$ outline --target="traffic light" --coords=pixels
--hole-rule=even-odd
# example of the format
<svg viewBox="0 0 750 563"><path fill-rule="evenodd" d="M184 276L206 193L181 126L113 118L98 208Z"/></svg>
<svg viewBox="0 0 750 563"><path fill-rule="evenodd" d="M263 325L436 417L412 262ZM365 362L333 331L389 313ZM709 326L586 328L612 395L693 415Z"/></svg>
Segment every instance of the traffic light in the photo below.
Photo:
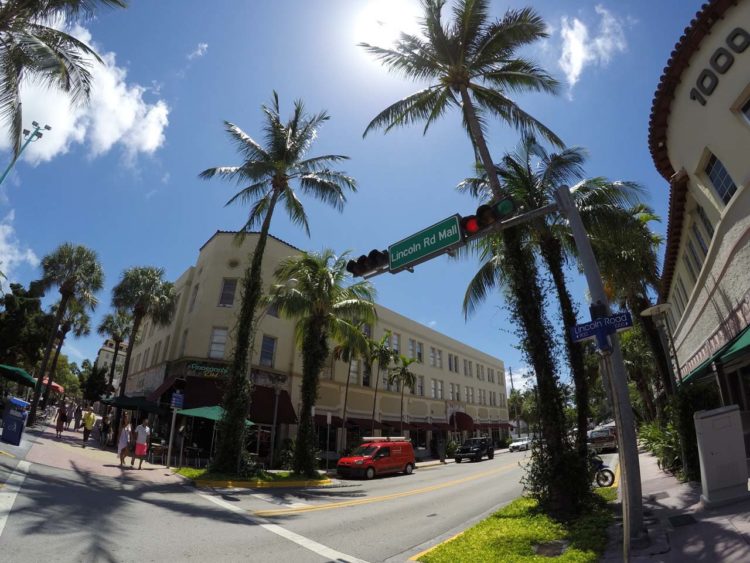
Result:
<svg viewBox="0 0 750 563"><path fill-rule="evenodd" d="M511 198L506 197L495 202L481 205L477 209L475 214L461 218L460 225L462 233L465 238L473 237L499 221L504 219L511 215L515 209L515 204Z"/></svg>
<svg viewBox="0 0 750 563"><path fill-rule="evenodd" d="M377 250L373 249L368 255L362 255L356 260L351 260L347 263L346 270L355 277L365 276L371 273L388 268L389 264L389 254L387 250Z"/></svg>

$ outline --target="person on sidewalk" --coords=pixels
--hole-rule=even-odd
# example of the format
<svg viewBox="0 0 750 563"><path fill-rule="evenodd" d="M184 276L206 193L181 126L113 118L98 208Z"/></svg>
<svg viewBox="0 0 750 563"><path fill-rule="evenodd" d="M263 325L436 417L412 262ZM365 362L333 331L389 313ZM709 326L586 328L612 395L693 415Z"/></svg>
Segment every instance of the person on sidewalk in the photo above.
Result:
<svg viewBox="0 0 750 563"><path fill-rule="evenodd" d="M76 408L76 404L72 402L67 405L66 410L65 430L69 430L71 425Z"/></svg>
<svg viewBox="0 0 750 563"><path fill-rule="evenodd" d="M65 425L67 421L67 410L66 406L63 402L57 410L56 421L56 438L60 439Z"/></svg>
<svg viewBox="0 0 750 563"><path fill-rule="evenodd" d="M128 419L127 414L123 414L122 425L118 441L118 456L120 460L120 466L125 467L125 459L129 453L129 448L131 439L132 429Z"/></svg>
<svg viewBox="0 0 750 563"><path fill-rule="evenodd" d="M85 448L93 428L96 422L96 415L92 411L90 407L87 407L85 413L83 417L83 448Z"/></svg>
<svg viewBox="0 0 750 563"><path fill-rule="evenodd" d="M135 442L135 447L131 456L131 467L135 466L134 463L136 456L139 460L139 470L141 469L143 460L147 454L148 446L148 441L150 436L151 430L148 424L148 417L143 417L141 424L136 427L135 432L136 437Z"/></svg>
<svg viewBox="0 0 750 563"><path fill-rule="evenodd" d="M108 444L109 440L109 436L111 431L111 425L109 415L105 414L101 420L100 445L101 448L106 448Z"/></svg>
<svg viewBox="0 0 750 563"><path fill-rule="evenodd" d="M74 429L77 432L81 425L81 421L83 413L83 411L81 407L81 405L77 405L74 414L74 418L75 422Z"/></svg>

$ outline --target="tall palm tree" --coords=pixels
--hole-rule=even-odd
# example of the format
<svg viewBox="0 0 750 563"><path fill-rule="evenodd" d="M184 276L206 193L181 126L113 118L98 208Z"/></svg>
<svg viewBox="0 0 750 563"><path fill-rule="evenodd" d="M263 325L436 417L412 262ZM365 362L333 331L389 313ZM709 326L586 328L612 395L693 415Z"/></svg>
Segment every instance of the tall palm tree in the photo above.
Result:
<svg viewBox="0 0 750 563"><path fill-rule="evenodd" d="M51 253L42 259L43 274L40 284L45 291L55 286L59 288L61 298L59 302L48 341L40 367L40 374L47 373L51 355L61 322L66 312L69 303L72 298L83 307L93 311L98 301L95 295L103 287L104 274L96 252L83 246L64 243ZM28 418L28 424L33 424L41 394L43 377L40 375L35 389Z"/></svg>
<svg viewBox="0 0 750 563"><path fill-rule="evenodd" d="M176 306L176 298L173 283L164 280L164 269L155 267L132 267L124 270L120 281L112 290L112 306L119 310L128 311L132 318L132 322L118 396L124 397L132 353L142 322L149 317L155 326L165 326L172 322ZM115 431L113 435L118 435L121 412L121 408L117 408L113 427Z"/></svg>
<svg viewBox="0 0 750 563"><path fill-rule="evenodd" d="M391 368L389 375L389 384L396 382L400 385L401 391L400 420L400 435L403 436L404 424L403 416L404 404L404 392L407 385L410 389L414 389L416 382L416 374L409 369L409 366L417 361L416 358L409 358L400 354L395 358L397 367Z"/></svg>
<svg viewBox="0 0 750 563"><path fill-rule="evenodd" d="M508 192L516 203L527 209L537 209L555 201L555 193L560 186L579 181L572 189L573 198L580 210L584 223L607 226L614 215L622 214L627 207L637 203L644 192L638 184L631 182L612 182L604 178L582 179L586 153L581 147L570 147L551 154L530 134L525 134L514 152L505 154L496 169ZM557 215L549 215L527 224L529 241L540 255L552 278L561 312L564 328L574 326L578 323L577 310L567 286L565 271L566 263L575 251L575 245L566 243L573 238L566 221ZM587 430L589 414L589 391L582 346L573 340L569 330L563 330L566 352L575 388L577 423L576 447L583 458L587 456ZM477 198L491 199L492 195L485 176L469 179L459 185L459 190L468 191ZM473 280L481 285L483 277ZM498 262L489 262L493 266L499 266Z"/></svg>
<svg viewBox="0 0 750 563"><path fill-rule="evenodd" d="M45 388L42 403L47 406L48 402L50 389L56 373L58 361L63 345L67 336L71 332L76 339L90 334L90 318L83 307L76 301L72 300L69 305L62 320L57 337L57 346L53 360L48 375L48 383ZM39 377L45 377L42 372Z"/></svg>
<svg viewBox="0 0 750 563"><path fill-rule="evenodd" d="M304 253L300 256L288 258L280 263L273 274L278 283L271 288L269 301L277 306L281 315L296 320L295 337L303 359L302 402L299 419L294 459L294 472L311 476L315 474L314 448L315 444L311 412L317 397L320 372L329 354L329 341L346 342L356 337L358 321L375 322L374 291L370 283L365 281L344 285L349 276L346 271L347 255L336 257L332 251L327 249L320 253Z"/></svg>
<svg viewBox="0 0 750 563"><path fill-rule="evenodd" d="M365 357L368 352L368 341L366 336L363 331L364 323L360 320L356 325L357 330L351 334L349 338L334 347L332 355L334 360L347 363L347 374L342 419L342 445L346 448L346 433L348 401L348 397L351 375L351 371L352 363Z"/></svg>
<svg viewBox="0 0 750 563"><path fill-rule="evenodd" d="M375 381L372 415L371 418L371 435L374 435L376 410L380 376L380 371L387 370L394 356L391 347L391 331L387 330L378 342L369 338L368 343L368 351L366 360ZM373 367L377 364L377 368Z"/></svg>
<svg viewBox="0 0 750 563"><path fill-rule="evenodd" d="M489 19L489 0L457 0L453 7L453 21L445 22L442 15L447 0L422 0L423 16L420 23L423 37L404 33L392 48L384 48L363 43L359 44L391 70L418 82L431 81L431 85L393 104L381 112L369 124L364 133L382 127L386 132L395 127L425 121L424 132L452 106L461 108L464 124L477 154L485 169L490 170L493 163L484 137L487 115L497 117L519 129L537 131L554 144L562 145L560 139L548 128L523 110L508 96L508 92L539 91L554 93L558 91L558 82L532 61L524 58L517 53L522 48L548 36L544 21L530 8L507 11L503 18L493 21ZM499 195L501 185L490 175L493 190Z"/></svg>
<svg viewBox="0 0 750 563"><path fill-rule="evenodd" d="M219 427L217 451L215 465L218 471L231 471L237 467L239 452L237 446L241 441L244 431L244 421L249 408L250 390L247 374L251 347L255 337L255 318L262 292L261 265L271 222L277 203L281 203L292 222L303 227L309 236L308 220L303 206L294 188L295 183L301 193L317 199L341 211L346 201L346 191L356 191L355 180L331 167L349 157L333 154L310 157L308 153L321 126L330 118L325 111L312 115L307 114L302 100L295 101L291 117L285 123L281 119L278 94L274 91L271 106L262 106L265 119L263 127L264 145L260 144L234 124L225 121L226 130L244 160L242 165L210 168L199 174L204 180L219 176L242 187L226 204L238 203L251 206L248 218L240 233L240 238L260 224L260 232L242 283L242 303L236 326L236 336L228 383L222 403L226 414Z"/></svg>
<svg viewBox="0 0 750 563"><path fill-rule="evenodd" d="M121 344L129 338L131 331L133 319L129 312L119 309L112 313L107 314L102 320L97 329L98 334L113 341L114 345L114 352L108 378L108 389L112 388L118 354Z"/></svg>
<svg viewBox="0 0 750 563"><path fill-rule="evenodd" d="M63 14L68 22L83 15L92 15L99 4L111 7L125 7L127 3L123 0L5 0L0 5L0 116L9 128L15 158L19 154L22 130L20 87L26 81L41 83L47 86L53 86L69 94L75 103L88 101L91 89L90 64L85 57L90 57L101 63L101 59L94 50L74 37L49 25Z"/></svg>

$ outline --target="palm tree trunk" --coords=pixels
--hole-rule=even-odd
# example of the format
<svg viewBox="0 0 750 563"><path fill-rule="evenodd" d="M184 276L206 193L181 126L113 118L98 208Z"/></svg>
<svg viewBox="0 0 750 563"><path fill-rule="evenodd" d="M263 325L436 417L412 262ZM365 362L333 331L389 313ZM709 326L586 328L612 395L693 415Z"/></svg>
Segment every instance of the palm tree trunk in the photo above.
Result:
<svg viewBox="0 0 750 563"><path fill-rule="evenodd" d="M646 378L646 375L639 370L631 370L631 375L632 375L644 406L644 418L649 422L655 418L656 412L653 399L649 390Z"/></svg>
<svg viewBox="0 0 750 563"><path fill-rule="evenodd" d="M312 421L312 408L315 403L317 396L320 372L328 355L328 348L327 337L323 330L324 321L318 321L311 324L304 338L302 347L303 363L303 376L301 392L302 400L294 458L294 472L313 478L316 474L314 454L316 447Z"/></svg>
<svg viewBox="0 0 750 563"><path fill-rule="evenodd" d="M590 408L588 383L585 371L584 358L582 346L578 343L573 341L569 328L577 324L577 313L566 284L563 268L563 255L560 243L550 232L544 232L540 244L540 248L542 256L552 276L556 290L564 327L563 331L566 349L574 383L577 418L576 447L580 455L585 459L588 453L587 446L587 433Z"/></svg>
<svg viewBox="0 0 750 563"><path fill-rule="evenodd" d="M375 424L375 418L377 401L378 391L380 376L379 372L381 367L378 364L378 369L375 373L375 386L373 404L372 414L371 421L371 436L374 436ZM373 361L373 366L375 363Z"/></svg>
<svg viewBox="0 0 750 563"><path fill-rule="evenodd" d="M67 331L63 331L60 335L55 353L48 376L48 383L45 387L42 402L45 406L48 404L50 389L55 377L59 357L66 335ZM40 375L43 379L44 374Z"/></svg>
<svg viewBox="0 0 750 563"><path fill-rule="evenodd" d="M112 388L114 375L115 374L116 360L118 355L120 342L114 340L115 348L112 363L110 367L110 370L108 382L108 393L110 388Z"/></svg>
<svg viewBox="0 0 750 563"><path fill-rule="evenodd" d="M347 416L348 394L350 382L351 367L352 363L352 359L351 356L348 365L347 376L345 390L345 398L343 407L342 420L342 450L346 450L346 430Z"/></svg>
<svg viewBox="0 0 750 563"><path fill-rule="evenodd" d="M400 413L400 436L404 436L404 423L403 418L404 402L404 390L405 386L402 380L401 385L401 403L400 408L401 406Z"/></svg>
<svg viewBox="0 0 750 563"><path fill-rule="evenodd" d="M262 262L274 208L280 192L276 189L271 198L268 210L264 218L255 248L253 249L251 262L243 279L241 310L237 320L234 352L221 404L224 410L224 415L218 424L216 456L214 464L217 471L231 473L237 470L244 446L245 420L250 410L252 382L248 375L249 362L255 335L255 320L257 308L262 292Z"/></svg>
<svg viewBox="0 0 750 563"><path fill-rule="evenodd" d="M141 323L145 314L137 309L133 313L133 321L131 330L123 368L123 373L119 388L119 393L116 395L121 398L125 396L125 391L132 353ZM116 441L119 434L122 412L122 408L116 407L115 416L112 427L114 436Z"/></svg>
<svg viewBox="0 0 750 563"><path fill-rule="evenodd" d="M466 87L462 86L460 89L464 113L464 118L469 127L471 134L471 139L487 174L488 180L495 199L502 197L502 189L495 171L495 167L483 134L472 102Z"/></svg>
<svg viewBox="0 0 750 563"><path fill-rule="evenodd" d="M51 334L44 355L40 368L40 373L43 374L39 378L36 385L30 409L27 420L27 425L33 425L36 417L36 413L41 395L43 382L43 375L47 369L52 351L60 324L67 307L71 295L67 292L61 292L61 298L54 321Z"/></svg>

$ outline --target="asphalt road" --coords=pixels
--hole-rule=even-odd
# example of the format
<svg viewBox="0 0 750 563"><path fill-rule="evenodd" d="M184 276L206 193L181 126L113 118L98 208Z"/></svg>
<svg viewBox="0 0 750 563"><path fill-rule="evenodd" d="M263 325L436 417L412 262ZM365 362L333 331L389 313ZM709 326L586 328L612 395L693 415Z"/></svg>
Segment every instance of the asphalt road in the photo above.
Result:
<svg viewBox="0 0 750 563"><path fill-rule="evenodd" d="M158 485L30 465L0 538L2 561L230 561L245 560L271 562L368 561L401 561L458 532L520 494L522 470L519 465L526 453L503 453L490 460L420 469L410 476L401 475L368 481L344 481L332 487L304 491L284 489L215 491L199 491L190 487Z"/></svg>

